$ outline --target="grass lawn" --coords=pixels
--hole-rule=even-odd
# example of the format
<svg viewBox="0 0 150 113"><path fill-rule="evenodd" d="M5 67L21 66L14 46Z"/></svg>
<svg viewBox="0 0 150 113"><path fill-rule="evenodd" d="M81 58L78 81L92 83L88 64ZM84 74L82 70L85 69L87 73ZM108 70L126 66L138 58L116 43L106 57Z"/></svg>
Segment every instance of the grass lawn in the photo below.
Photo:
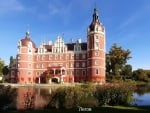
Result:
<svg viewBox="0 0 150 113"><path fill-rule="evenodd" d="M67 109L57 110L50 109L49 111L49 109L43 110L39 110L35 111L37 110L25 111L8 111L10 110L6 111L0 111L0 113L75 113L80 112L82 113L82 112L97 113L149 113L150 111L150 106L140 107L131 107L115 106L109 106L105 107L101 107L95 108L91 108L86 111L81 111L81 110L79 111L79 108L74 109L70 109L66 110Z"/></svg>

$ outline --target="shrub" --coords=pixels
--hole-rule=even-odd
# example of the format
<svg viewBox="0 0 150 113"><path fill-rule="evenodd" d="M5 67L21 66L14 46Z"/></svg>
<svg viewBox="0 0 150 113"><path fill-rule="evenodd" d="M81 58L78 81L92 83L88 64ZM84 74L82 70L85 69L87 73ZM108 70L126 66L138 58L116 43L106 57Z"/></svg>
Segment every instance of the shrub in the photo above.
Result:
<svg viewBox="0 0 150 113"><path fill-rule="evenodd" d="M16 92L14 88L13 90L10 86L4 87L6 86L0 86L0 108L2 108L7 105L11 103L12 101L13 103L13 99L15 98L13 98Z"/></svg>
<svg viewBox="0 0 150 113"><path fill-rule="evenodd" d="M103 105L130 105L130 104L133 99L133 95L132 97L133 92L133 88L130 86L126 84L120 84L116 85L110 85L104 86L106 85L98 87L96 91L95 96L98 100L100 106Z"/></svg>
<svg viewBox="0 0 150 113"><path fill-rule="evenodd" d="M94 96L93 95L93 91L95 90L88 90L91 88L87 85L83 85L81 86L69 87L59 88L55 91L52 93L51 98L49 105L49 107L54 107L58 109L61 108L67 108L65 109L74 108L79 106L86 107L94 107L98 106L98 102Z"/></svg>

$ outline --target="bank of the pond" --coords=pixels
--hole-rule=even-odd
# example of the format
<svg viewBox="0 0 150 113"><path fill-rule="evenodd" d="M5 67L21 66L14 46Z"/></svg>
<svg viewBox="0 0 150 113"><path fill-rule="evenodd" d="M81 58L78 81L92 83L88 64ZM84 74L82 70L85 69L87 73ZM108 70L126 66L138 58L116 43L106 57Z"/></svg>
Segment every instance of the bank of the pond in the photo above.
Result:
<svg viewBox="0 0 150 113"><path fill-rule="evenodd" d="M56 83L48 84L40 84L32 83L34 84L30 83L26 84L21 84L7 83L0 83L0 85L9 86L16 88L21 87L42 87L40 88L45 87L57 87L70 86L74 86L77 84L71 83L57 84Z"/></svg>
<svg viewBox="0 0 150 113"><path fill-rule="evenodd" d="M103 107L89 108L87 108L86 111L83 107L82 111L80 108L66 109L60 109L58 110L52 109L36 110L20 111L19 109L18 111L14 110L10 110L2 111L0 109L0 113L21 113L19 112L24 113L75 113L80 112L80 113L84 112L95 113L149 113L150 109L150 107L146 106L138 107L133 107L117 106L107 106Z"/></svg>

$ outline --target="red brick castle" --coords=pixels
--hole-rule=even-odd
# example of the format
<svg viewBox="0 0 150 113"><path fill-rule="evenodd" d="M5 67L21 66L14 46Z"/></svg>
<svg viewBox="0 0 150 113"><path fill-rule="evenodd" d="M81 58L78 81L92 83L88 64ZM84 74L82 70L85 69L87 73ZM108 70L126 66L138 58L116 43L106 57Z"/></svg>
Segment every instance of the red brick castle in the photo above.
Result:
<svg viewBox="0 0 150 113"><path fill-rule="evenodd" d="M43 43L37 48L35 44L31 39L30 34L31 33L27 32L25 38L21 39L18 44L18 52L16 60L16 67L12 67L10 71L10 77L12 81L16 81L19 83L45 83L56 82L60 83L69 82L76 82L89 81L99 83L105 83L105 29L101 22L100 22L97 9L96 8L94 9L93 18L91 23L88 27L87 32L87 43L83 42L81 42L81 39L77 40L75 44L73 42L65 44L62 38L63 37L58 36L55 42L55 43L50 42L46 43Z"/></svg>

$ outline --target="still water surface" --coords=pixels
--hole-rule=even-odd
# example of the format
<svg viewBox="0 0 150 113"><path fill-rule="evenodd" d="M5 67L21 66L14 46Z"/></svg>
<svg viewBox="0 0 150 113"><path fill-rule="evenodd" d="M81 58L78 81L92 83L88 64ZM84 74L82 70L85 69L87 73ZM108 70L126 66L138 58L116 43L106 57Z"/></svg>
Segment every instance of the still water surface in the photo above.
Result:
<svg viewBox="0 0 150 113"><path fill-rule="evenodd" d="M17 89L17 93L16 98L13 104L14 106L15 104L15 108L20 109L41 109L45 108L48 104L48 103L50 100L50 98L51 92L55 90L57 88L42 88L36 87L38 88L30 87L21 87ZM137 91L136 90L133 95L134 97L134 101L130 104L134 105L139 106L150 106L150 86L143 86L145 87L141 86L143 87L139 87Z"/></svg>
<svg viewBox="0 0 150 113"><path fill-rule="evenodd" d="M142 106L150 106L150 84L146 84L148 85L143 85L137 86L137 90L135 91L133 95L134 97L134 102L132 103L133 105Z"/></svg>

